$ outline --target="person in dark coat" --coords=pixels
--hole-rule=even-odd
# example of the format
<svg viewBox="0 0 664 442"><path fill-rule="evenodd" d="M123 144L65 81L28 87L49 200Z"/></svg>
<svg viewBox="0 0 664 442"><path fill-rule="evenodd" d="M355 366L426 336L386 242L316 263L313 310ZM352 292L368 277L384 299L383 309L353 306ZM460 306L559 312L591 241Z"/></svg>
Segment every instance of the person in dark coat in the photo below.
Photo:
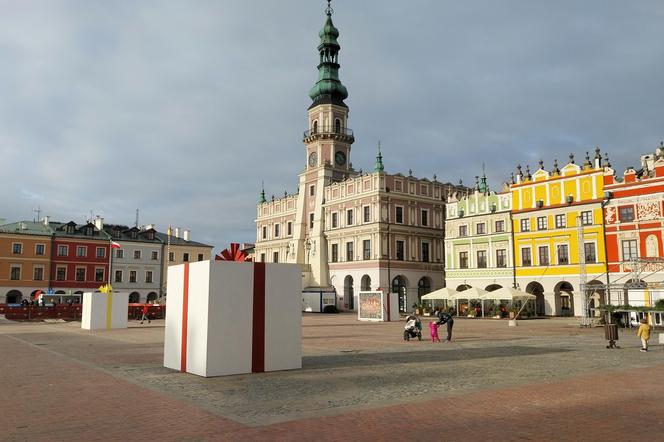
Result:
<svg viewBox="0 0 664 442"><path fill-rule="evenodd" d="M438 320L435 324L440 325L447 324L447 337L446 342L451 342L453 325L454 325L454 320L452 316L453 310L448 313L441 310L437 313Z"/></svg>

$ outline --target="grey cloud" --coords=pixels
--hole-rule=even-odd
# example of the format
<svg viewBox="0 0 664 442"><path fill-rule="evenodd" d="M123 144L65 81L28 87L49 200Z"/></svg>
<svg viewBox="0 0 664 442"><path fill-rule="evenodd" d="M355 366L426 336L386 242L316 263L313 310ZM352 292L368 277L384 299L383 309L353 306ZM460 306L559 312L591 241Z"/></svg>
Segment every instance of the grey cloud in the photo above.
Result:
<svg viewBox="0 0 664 442"><path fill-rule="evenodd" d="M3 2L0 20L0 170L4 189L0 216L10 220L32 218L36 204L58 220L81 219L92 210L112 222L133 224L135 207L141 207L141 222L192 228L193 238L223 247L230 241L254 241L255 204L262 179L268 195L295 191L304 160L301 136L306 124L307 92L316 79L317 34L323 22L323 1L258 2L202 1L128 1L106 2L62 1ZM555 158L562 162L571 151L580 156L597 145L608 151L617 170L636 163L638 154L652 150L664 136L662 124L664 49L660 42L664 5L658 0L631 2L612 0L537 2L522 0L465 2L430 0L399 2L333 0L334 19L341 32L341 78L349 90L350 126L357 133L351 159L356 168L372 169L377 143L381 138L386 169L391 172L414 170L415 175L471 183L485 162L492 187L507 179L517 163L535 165L541 157L549 168Z"/></svg>

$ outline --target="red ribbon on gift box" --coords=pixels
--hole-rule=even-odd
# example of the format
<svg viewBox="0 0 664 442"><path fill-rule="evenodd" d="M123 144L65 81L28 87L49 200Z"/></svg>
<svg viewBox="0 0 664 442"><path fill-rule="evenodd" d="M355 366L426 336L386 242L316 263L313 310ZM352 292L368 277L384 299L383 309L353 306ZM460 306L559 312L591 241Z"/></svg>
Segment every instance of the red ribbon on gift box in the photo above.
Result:
<svg viewBox="0 0 664 442"><path fill-rule="evenodd" d="M253 286L252 355L252 362L251 373L260 373L265 371L265 282L266 268L265 263L259 262L254 263ZM181 363L181 372L186 372L187 364L187 341L188 319L189 291L189 263L185 263L184 274L182 320Z"/></svg>

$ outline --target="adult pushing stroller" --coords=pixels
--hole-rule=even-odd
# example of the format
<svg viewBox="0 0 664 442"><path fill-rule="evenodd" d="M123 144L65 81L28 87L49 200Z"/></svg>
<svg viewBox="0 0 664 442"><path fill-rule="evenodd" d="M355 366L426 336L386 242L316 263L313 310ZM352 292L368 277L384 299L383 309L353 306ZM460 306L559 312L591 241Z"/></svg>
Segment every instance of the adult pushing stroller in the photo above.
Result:
<svg viewBox="0 0 664 442"><path fill-rule="evenodd" d="M412 337L413 338L417 337L421 342L422 336L421 332L422 328L422 324L419 318L415 315L411 315L406 318L406 324L404 330L403 337L405 341L409 341Z"/></svg>

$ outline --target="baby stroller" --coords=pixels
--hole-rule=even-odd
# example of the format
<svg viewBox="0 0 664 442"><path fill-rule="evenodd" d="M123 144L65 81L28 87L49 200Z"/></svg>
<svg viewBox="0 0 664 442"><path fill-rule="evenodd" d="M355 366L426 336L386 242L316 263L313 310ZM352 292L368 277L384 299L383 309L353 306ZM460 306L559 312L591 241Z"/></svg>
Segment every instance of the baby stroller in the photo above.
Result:
<svg viewBox="0 0 664 442"><path fill-rule="evenodd" d="M404 330L403 337L405 341L410 341L411 338L417 337L420 342L422 338L421 329L422 331L422 326L421 322L418 317L414 315L411 315L406 318L406 324Z"/></svg>

